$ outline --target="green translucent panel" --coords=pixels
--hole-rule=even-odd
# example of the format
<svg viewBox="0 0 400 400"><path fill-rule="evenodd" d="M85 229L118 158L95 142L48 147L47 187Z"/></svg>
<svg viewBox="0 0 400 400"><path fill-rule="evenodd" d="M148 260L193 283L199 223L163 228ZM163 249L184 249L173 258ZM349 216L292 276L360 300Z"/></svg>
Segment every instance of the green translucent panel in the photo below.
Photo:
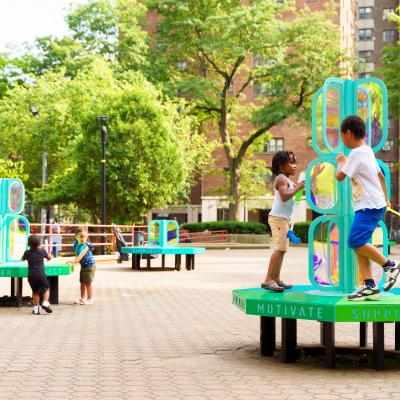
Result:
<svg viewBox="0 0 400 400"><path fill-rule="evenodd" d="M337 182L335 177L336 173L335 167L329 162L322 162L314 164L310 172L310 188L311 198L314 205L322 210L327 210L333 207L337 201Z"/></svg>
<svg viewBox="0 0 400 400"><path fill-rule="evenodd" d="M158 222L152 221L150 224L150 230L149 241L149 245L153 246L157 246L160 245L160 226Z"/></svg>
<svg viewBox="0 0 400 400"><path fill-rule="evenodd" d="M23 254L26 249L27 245L27 229L28 229L26 221L24 217L16 217L9 223L9 237L8 260L17 260L21 259Z"/></svg>

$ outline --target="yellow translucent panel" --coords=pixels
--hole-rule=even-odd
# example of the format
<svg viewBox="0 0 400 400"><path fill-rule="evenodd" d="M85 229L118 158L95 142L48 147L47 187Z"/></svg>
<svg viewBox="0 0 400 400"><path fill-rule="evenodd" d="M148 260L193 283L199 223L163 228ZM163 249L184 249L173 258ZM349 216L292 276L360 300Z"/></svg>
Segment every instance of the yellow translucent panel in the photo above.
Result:
<svg viewBox="0 0 400 400"><path fill-rule="evenodd" d="M329 209L334 206L337 200L337 184L335 176L336 172L335 167L331 163L327 162L322 162L314 165L311 171L310 176L310 180L311 198L314 204L318 207L324 210Z"/></svg>

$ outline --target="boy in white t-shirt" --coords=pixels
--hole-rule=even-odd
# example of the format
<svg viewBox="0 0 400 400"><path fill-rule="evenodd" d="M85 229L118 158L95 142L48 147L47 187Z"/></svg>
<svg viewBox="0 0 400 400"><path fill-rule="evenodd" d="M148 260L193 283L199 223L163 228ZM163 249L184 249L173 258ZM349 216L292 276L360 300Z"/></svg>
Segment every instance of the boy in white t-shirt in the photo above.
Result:
<svg viewBox="0 0 400 400"><path fill-rule="evenodd" d="M386 206L390 206L387 194L386 182L372 150L365 142L366 127L364 121L357 116L349 116L341 123L341 132L343 143L349 148L353 149L347 159L342 152L336 157L337 165L336 180L341 181L348 177L351 181L355 215L349 236L348 244L356 253L360 272L364 280L363 285L352 294L348 296L349 300L358 301L378 299L381 295L379 290L376 286L372 274L370 262L372 260L383 267L385 274L384 290L388 291L392 288L400 274L400 267L385 257L373 246L369 242L376 227L386 210Z"/></svg>

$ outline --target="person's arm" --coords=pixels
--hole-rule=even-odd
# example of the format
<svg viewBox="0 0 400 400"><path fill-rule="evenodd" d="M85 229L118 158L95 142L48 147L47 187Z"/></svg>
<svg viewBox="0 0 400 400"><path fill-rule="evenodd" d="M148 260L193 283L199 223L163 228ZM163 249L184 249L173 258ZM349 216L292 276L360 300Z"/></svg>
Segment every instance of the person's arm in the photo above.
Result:
<svg viewBox="0 0 400 400"><path fill-rule="evenodd" d="M388 198L386 181L385 177L380 170L378 173L378 176L382 190L385 196L385 200L387 204L388 207L391 207L391 204Z"/></svg>
<svg viewBox="0 0 400 400"><path fill-rule="evenodd" d="M342 170L342 169L346 162L346 158L344 154L343 153L339 153L336 158L337 165L336 176L337 181L343 181L347 176Z"/></svg>
<svg viewBox="0 0 400 400"><path fill-rule="evenodd" d="M27 251L25 251L21 259L22 261L26 261L27 259Z"/></svg>
<svg viewBox="0 0 400 400"><path fill-rule="evenodd" d="M49 261L52 259L52 256L48 254L46 250L45 249L41 249L41 251L43 255L43 257Z"/></svg>
<svg viewBox="0 0 400 400"><path fill-rule="evenodd" d="M293 189L289 190L288 184L288 180L285 176L281 175L277 178L275 185L276 190L278 191L282 201L285 202L294 197L297 192L303 189L305 185L304 181L297 183Z"/></svg>
<svg viewBox="0 0 400 400"><path fill-rule="evenodd" d="M76 256L72 261L68 262L73 265L79 263L84 256L85 256L89 249L89 248L86 244L84 248L78 256Z"/></svg>

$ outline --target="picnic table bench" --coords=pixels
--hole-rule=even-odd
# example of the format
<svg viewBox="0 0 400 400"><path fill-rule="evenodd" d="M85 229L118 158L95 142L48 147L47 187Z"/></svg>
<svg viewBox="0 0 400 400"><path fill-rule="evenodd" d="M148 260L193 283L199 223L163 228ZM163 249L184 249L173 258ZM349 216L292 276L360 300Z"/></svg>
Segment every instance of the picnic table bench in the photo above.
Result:
<svg viewBox="0 0 400 400"><path fill-rule="evenodd" d="M28 278L28 266L26 262L22 261L17 261L15 262L10 262L6 264L0 264L0 277L7 277L11 278L11 297L15 299L17 308L22 306L23 278ZM74 271L74 267L66 264L51 263L45 265L45 272L48 278L50 289L50 296L49 301L53 304L58 304L59 300L59 276L68 275Z"/></svg>
<svg viewBox="0 0 400 400"><path fill-rule="evenodd" d="M132 269L140 270L140 261L144 255L148 255L147 260L147 268L151 268L151 255L162 255L162 260L161 267L165 269L165 257L167 254L171 254L175 255L175 269L180 271L181 267L181 256L186 255L185 265L187 270L194 270L195 264L195 255L205 253L205 248L176 246L167 247L151 246L138 246L136 247L122 247L121 252L123 253L132 254Z"/></svg>
<svg viewBox="0 0 400 400"><path fill-rule="evenodd" d="M359 346L364 353L367 342L367 324L371 321L373 336L373 362L376 370L384 370L385 350L384 323L395 323L395 350L400 350L400 288L396 288L387 293L383 293L381 299L373 302L349 302L346 296L332 294L328 296L319 293L311 286L303 286L299 285L280 293L265 290L260 288L238 289L233 291L233 304L247 314L260 316L260 342L261 356L273 356L276 349L276 318L280 317L282 322L281 337L281 360L285 363L295 362L299 356L299 348L297 344L297 319L313 320L320 323L321 350L325 356L325 368L334 368L335 362L335 322L359 322ZM350 353L347 347L344 352ZM307 348L302 347L304 352Z"/></svg>

